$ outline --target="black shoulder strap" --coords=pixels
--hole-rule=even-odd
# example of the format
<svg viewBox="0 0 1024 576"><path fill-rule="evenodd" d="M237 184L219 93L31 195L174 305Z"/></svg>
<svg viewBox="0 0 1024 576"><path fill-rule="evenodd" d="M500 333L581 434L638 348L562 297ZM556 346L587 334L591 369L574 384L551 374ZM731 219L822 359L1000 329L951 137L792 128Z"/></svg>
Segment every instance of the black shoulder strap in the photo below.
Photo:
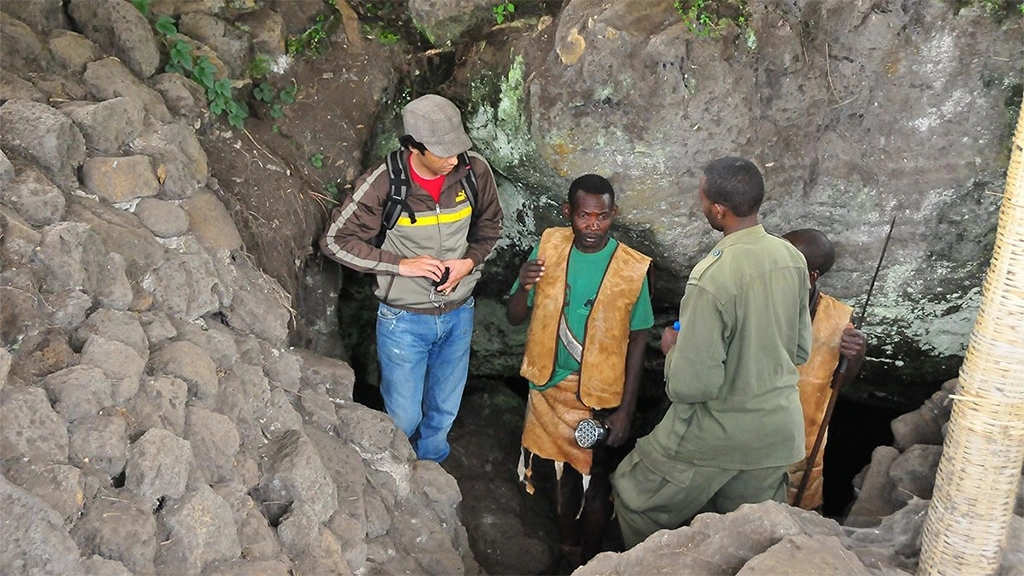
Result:
<svg viewBox="0 0 1024 576"><path fill-rule="evenodd" d="M467 168L467 174L463 179L464 185L473 215L475 218L475 209L478 191L476 179L467 153L465 151L458 156L458 162Z"/></svg>
<svg viewBox="0 0 1024 576"><path fill-rule="evenodd" d="M406 198L410 184L402 157L401 150L396 150L388 154L386 161L389 177L389 192L384 209L382 223L385 230L393 229L401 215L403 210L408 213L411 222L416 223L416 217Z"/></svg>

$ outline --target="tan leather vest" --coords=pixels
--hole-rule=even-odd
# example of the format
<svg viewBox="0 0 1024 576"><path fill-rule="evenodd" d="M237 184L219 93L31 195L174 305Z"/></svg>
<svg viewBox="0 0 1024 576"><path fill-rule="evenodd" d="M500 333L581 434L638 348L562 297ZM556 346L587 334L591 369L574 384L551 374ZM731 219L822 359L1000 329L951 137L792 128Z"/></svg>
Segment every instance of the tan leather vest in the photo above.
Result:
<svg viewBox="0 0 1024 576"><path fill-rule="evenodd" d="M812 345L810 355L806 363L798 367L799 375L798 385L804 418L806 459L813 447L829 401L832 377L840 358L840 344L843 332L851 319L852 307L824 294L820 294L812 325ZM801 503L801 508L814 509L822 504L822 487L821 483L824 443L814 463L811 463L811 477ZM797 484L792 481L799 478L797 472L807 473L805 460L794 465L791 471L791 497L795 492Z"/></svg>
<svg viewBox="0 0 1024 576"><path fill-rule="evenodd" d="M595 409L616 407L620 404L625 378L625 360L630 331L629 326L632 308L641 290L651 259L619 242L604 276L580 341L583 345L579 397L584 404ZM558 343L558 324L564 304L568 259L574 237L571 228L550 228L543 233L537 255L544 260L545 275L535 286L534 302L521 371L521 375L537 385L548 382L553 371Z"/></svg>

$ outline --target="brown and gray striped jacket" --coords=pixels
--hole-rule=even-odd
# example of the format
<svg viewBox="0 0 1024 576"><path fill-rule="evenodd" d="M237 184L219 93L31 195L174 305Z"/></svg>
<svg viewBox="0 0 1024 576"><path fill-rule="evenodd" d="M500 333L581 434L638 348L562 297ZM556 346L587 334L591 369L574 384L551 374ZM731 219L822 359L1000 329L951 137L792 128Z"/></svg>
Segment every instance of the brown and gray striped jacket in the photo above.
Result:
<svg viewBox="0 0 1024 576"><path fill-rule="evenodd" d="M389 179L386 166L383 162L357 179L353 194L333 210L326 230L320 242L321 250L330 258L352 269L377 274L376 296L388 305L436 314L437 309L430 297L432 283L427 277L399 277L398 266L401 259L427 255L444 260L470 257L475 267L445 298L446 303L455 305L468 299L479 279L482 265L490 254L501 233L503 216L492 171L482 156L470 150L469 158L478 186L476 205L472 210L462 183L467 168L458 165L447 177L438 202L410 178L407 200L417 219L413 224L404 211L395 227L387 233L380 249L370 243L382 228L382 216L389 190ZM408 152L403 152L402 159L408 171Z"/></svg>

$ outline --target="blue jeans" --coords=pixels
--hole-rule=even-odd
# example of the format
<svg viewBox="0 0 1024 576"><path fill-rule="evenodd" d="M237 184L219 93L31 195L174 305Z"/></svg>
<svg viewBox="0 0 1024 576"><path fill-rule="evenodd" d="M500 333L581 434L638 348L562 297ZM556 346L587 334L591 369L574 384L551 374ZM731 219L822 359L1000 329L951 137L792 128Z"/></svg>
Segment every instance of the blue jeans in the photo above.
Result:
<svg viewBox="0 0 1024 576"><path fill-rule="evenodd" d="M459 410L468 372L475 302L472 297L461 306L441 315L428 315L402 310L379 303L376 328L378 358L381 371L381 390L386 410L396 424L409 438L418 457L425 460L443 461L450 451L447 435Z"/></svg>

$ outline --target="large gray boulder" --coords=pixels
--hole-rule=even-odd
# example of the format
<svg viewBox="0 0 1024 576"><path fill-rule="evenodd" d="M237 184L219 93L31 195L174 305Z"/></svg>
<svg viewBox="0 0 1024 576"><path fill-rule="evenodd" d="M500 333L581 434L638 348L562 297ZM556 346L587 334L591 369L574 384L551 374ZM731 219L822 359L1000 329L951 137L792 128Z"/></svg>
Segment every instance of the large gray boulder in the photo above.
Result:
<svg viewBox="0 0 1024 576"><path fill-rule="evenodd" d="M77 519L82 510L85 498L84 496L82 475L79 469L71 465L55 464L36 464L14 461L5 464L4 477L33 494L60 514L65 523L70 523Z"/></svg>
<svg viewBox="0 0 1024 576"><path fill-rule="evenodd" d="M446 46L459 41L465 33L488 22L493 22L494 16L492 9L495 3L487 0L409 0L409 13L415 25L434 46Z"/></svg>
<svg viewBox="0 0 1024 576"><path fill-rule="evenodd" d="M111 382L99 367L78 365L51 374L44 379L41 384L46 391L55 411L60 414L70 423L85 417L96 415L104 408L113 404Z"/></svg>
<svg viewBox="0 0 1024 576"><path fill-rule="evenodd" d="M229 77L234 78L243 77L251 60L251 40L247 34L230 23L214 16L200 12L190 12L182 16L177 24L180 32L204 44L215 52L220 60L228 67Z"/></svg>
<svg viewBox="0 0 1024 576"><path fill-rule="evenodd" d="M103 494L94 500L70 532L85 556L95 554L111 560L119 561L133 573L154 573L153 564L157 548L157 528L155 518L149 509L134 502L129 494L119 491ZM116 518L117 522L111 522L110 518Z"/></svg>
<svg viewBox="0 0 1024 576"><path fill-rule="evenodd" d="M89 92L99 100L108 100L120 97L130 97L142 102L144 108L147 113L159 122L171 122L171 116L159 92L149 87L118 59L110 57L87 63L82 78Z"/></svg>
<svg viewBox="0 0 1024 576"><path fill-rule="evenodd" d="M209 168L206 154L199 142L193 129L182 123L173 122L152 126L147 126L129 146L133 152L146 155L152 158L161 182L160 198L167 200L177 200L189 197L206 183L209 176Z"/></svg>
<svg viewBox="0 0 1024 576"><path fill-rule="evenodd" d="M658 531L633 548L621 554L603 553L573 573L579 575L610 575L670 573L680 575L735 574L753 560L789 537L842 538L842 530L835 521L823 518L814 513L769 501L757 504L746 504L730 514L720 515L711 513L698 515L687 528ZM776 574L806 574L807 565L789 565ZM755 561L753 569L762 561ZM784 568L775 563L775 569ZM767 572L753 571L762 575Z"/></svg>
<svg viewBox="0 0 1024 576"><path fill-rule="evenodd" d="M316 522L325 523L338 508L336 487L311 441L299 431L288 431L263 449L262 477L255 492L255 499L264 505L264 512L272 524L277 524L290 509L298 505L306 506Z"/></svg>
<svg viewBox="0 0 1024 576"><path fill-rule="evenodd" d="M160 185L150 158L142 155L122 157L111 157L93 156L86 160L82 169L82 183L87 191L112 204L128 202L139 198L155 196L159 192Z"/></svg>
<svg viewBox="0 0 1024 576"><path fill-rule="evenodd" d="M202 249L193 236L183 236L175 245L175 250L169 252L167 260L145 275L141 283L144 288L153 294L156 304L168 313L177 318L190 321L219 310L221 303L220 295L222 284L212 260L208 253Z"/></svg>
<svg viewBox="0 0 1024 576"><path fill-rule="evenodd" d="M51 408L46 393L42 388L34 387L7 385L0 389L0 408L3 412L4 425L0 429L0 447L5 459L19 459L39 463L67 464L68 455L68 435L66 421Z"/></svg>
<svg viewBox="0 0 1024 576"><path fill-rule="evenodd" d="M77 196L70 196L66 208L69 220L86 223L91 231L98 235L107 249L121 255L125 261L127 278L134 284L140 284L146 273L162 264L167 258L167 249L159 243L150 231L144 227L136 216L119 210L104 202Z"/></svg>
<svg viewBox="0 0 1024 576"><path fill-rule="evenodd" d="M0 47L4 55L4 66L6 70L21 71L27 71L37 65L44 54L43 47L38 36L26 23L4 12L0 12L0 26L5 31L0 40Z"/></svg>
<svg viewBox="0 0 1024 576"><path fill-rule="evenodd" d="M128 66L134 74L144 79L154 74L160 62L159 44L148 21L131 3L118 0L68 0L68 12L81 32L107 52L116 56Z"/></svg>
<svg viewBox="0 0 1024 576"><path fill-rule="evenodd" d="M0 124L4 128L0 137L0 145L7 156L31 162L39 166L53 183L66 192L76 189L78 184L76 172L86 158L85 140L78 129L69 118L47 105L23 100L9 100L0 107Z"/></svg>
<svg viewBox="0 0 1024 576"><path fill-rule="evenodd" d="M162 546L157 551L155 560L158 571L168 573L181 570L187 573L199 574L206 565L213 562L235 560L239 555L241 550L230 506L207 485L200 485L197 489L180 499L169 502L158 514Z"/></svg>
<svg viewBox="0 0 1024 576"><path fill-rule="evenodd" d="M142 102L133 97L118 97L98 103L72 102L59 109L69 116L79 128L82 133L88 148L102 155L118 155L119 150L138 135L143 129L144 108Z"/></svg>
<svg viewBox="0 0 1024 576"><path fill-rule="evenodd" d="M34 226L45 226L56 223L62 219L65 207L65 200L61 190L52 184L44 175L33 169L26 169L8 184L0 187L0 199L9 204L25 221Z"/></svg>
<svg viewBox="0 0 1024 576"><path fill-rule="evenodd" d="M48 47L55 62L70 72L81 73L89 62L101 59L104 55L102 49L95 43L80 34L64 30L53 33L48 39Z"/></svg>
<svg viewBox="0 0 1024 576"><path fill-rule="evenodd" d="M78 547L68 534L60 514L37 497L0 476L0 507L4 511L0 519L4 540L0 550L0 572L12 575L57 575L81 573Z"/></svg>
<svg viewBox="0 0 1024 576"><path fill-rule="evenodd" d="M137 500L152 509L157 507L159 500L166 497L177 498L184 494L190 469L194 461L189 442L162 428L152 428L129 446L127 454L125 489L135 496Z"/></svg>
<svg viewBox="0 0 1024 576"><path fill-rule="evenodd" d="M5 2L3 8L4 12L20 20L38 33L43 34L67 26L66 17L62 8L63 0L33 0L18 2Z"/></svg>

